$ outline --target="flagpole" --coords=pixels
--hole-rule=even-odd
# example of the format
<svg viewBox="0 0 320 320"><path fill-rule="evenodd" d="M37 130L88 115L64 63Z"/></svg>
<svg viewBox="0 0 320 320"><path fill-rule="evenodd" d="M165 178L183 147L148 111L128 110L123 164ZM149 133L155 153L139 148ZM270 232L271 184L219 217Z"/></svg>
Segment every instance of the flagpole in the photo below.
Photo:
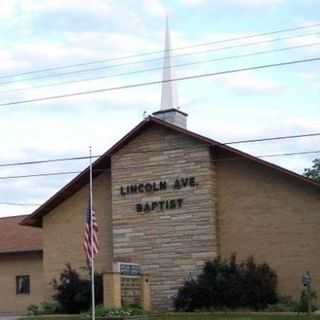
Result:
<svg viewBox="0 0 320 320"><path fill-rule="evenodd" d="M94 277L95 273L94 256L94 250L93 245L94 241L93 234L94 233L93 226L93 188L92 167L92 149L90 145L89 149L90 169L90 187L89 185L90 191L90 228L91 258L91 286L92 306L92 320L95 320L95 286Z"/></svg>

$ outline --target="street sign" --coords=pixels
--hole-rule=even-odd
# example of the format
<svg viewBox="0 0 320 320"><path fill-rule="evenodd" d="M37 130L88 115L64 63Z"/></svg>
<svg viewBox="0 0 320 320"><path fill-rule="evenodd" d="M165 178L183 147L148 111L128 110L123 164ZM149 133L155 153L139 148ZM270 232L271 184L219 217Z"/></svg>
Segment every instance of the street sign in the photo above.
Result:
<svg viewBox="0 0 320 320"><path fill-rule="evenodd" d="M303 275L302 280L303 285L305 286L309 286L311 283L311 276L309 272L305 272Z"/></svg>

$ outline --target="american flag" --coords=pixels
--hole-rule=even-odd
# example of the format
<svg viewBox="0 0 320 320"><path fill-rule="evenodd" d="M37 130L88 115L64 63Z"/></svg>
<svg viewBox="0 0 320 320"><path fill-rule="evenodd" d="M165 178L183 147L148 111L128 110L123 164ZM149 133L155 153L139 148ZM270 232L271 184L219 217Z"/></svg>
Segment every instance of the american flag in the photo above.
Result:
<svg viewBox="0 0 320 320"><path fill-rule="evenodd" d="M91 265L92 257L92 252L93 254L93 259L98 252L99 250L99 245L97 233L98 231L98 226L96 218L95 212L96 211L92 210L92 223L93 221L92 227L93 233L92 242L93 251L91 248L91 226L90 201L87 210L86 208L85 220L84 243L84 248L87 260L87 262L89 266Z"/></svg>

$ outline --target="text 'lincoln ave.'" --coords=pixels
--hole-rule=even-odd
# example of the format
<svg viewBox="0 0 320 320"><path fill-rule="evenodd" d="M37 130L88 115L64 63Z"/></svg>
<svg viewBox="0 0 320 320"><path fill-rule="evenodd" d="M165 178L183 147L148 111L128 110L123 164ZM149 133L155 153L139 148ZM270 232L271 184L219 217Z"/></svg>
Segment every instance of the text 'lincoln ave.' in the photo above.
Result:
<svg viewBox="0 0 320 320"><path fill-rule="evenodd" d="M132 184L120 187L120 193L122 196L138 194L143 193L152 193L169 189L178 190L189 187L193 188L199 185L197 184L195 177L184 177L182 178L176 178L172 184L170 184L164 180L155 182L151 182L136 184ZM153 201L143 201L143 203L136 204L136 213L146 213L154 211L160 211L177 209L181 209L184 199L182 198L177 198L175 199L169 199Z"/></svg>
<svg viewBox="0 0 320 320"><path fill-rule="evenodd" d="M164 181L151 182L135 184L132 184L120 187L120 194L123 196L133 194L144 193L148 193L166 190L168 189L168 185L167 181L163 180ZM178 190L187 187L195 187L198 185L196 181L195 177L187 177L183 178L176 178L172 186L173 189Z"/></svg>

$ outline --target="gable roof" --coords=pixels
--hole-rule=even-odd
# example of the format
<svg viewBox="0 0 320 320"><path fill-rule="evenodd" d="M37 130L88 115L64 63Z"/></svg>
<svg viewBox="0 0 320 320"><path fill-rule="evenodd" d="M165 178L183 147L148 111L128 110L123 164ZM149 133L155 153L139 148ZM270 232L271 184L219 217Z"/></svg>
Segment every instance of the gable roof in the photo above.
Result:
<svg viewBox="0 0 320 320"><path fill-rule="evenodd" d="M118 150L127 144L132 139L148 127L152 125L159 125L191 137L213 148L220 148L230 152L236 156L250 160L278 171L284 174L295 178L305 183L316 187L320 187L320 184L308 178L286 169L241 151L219 142L208 138L183 128L177 126L152 116L150 116L141 122L100 157L92 164L94 177L100 175L103 169L110 168L111 162L111 156ZM89 182L89 167L88 167L78 175L31 214L26 217L21 223L25 225L40 227L42 226L42 217L48 213L57 206L77 191L83 186Z"/></svg>
<svg viewBox="0 0 320 320"><path fill-rule="evenodd" d="M27 252L42 251L42 230L37 228L33 228L21 225L20 222L27 217L25 216L16 216L12 217L8 217L0 218L0 254L17 253Z"/></svg>

